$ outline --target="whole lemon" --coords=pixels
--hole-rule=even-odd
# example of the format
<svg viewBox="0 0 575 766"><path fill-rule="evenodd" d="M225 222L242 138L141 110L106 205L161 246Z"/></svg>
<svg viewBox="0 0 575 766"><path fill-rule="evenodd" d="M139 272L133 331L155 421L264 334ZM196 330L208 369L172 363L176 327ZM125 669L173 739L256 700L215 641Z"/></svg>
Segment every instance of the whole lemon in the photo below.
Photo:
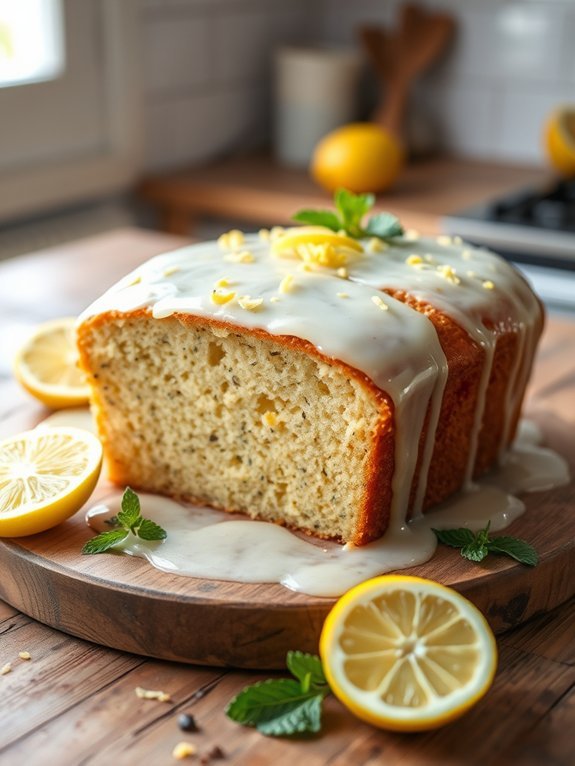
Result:
<svg viewBox="0 0 575 766"><path fill-rule="evenodd" d="M329 191L342 187L357 193L366 192L380 192L390 187L397 178L404 161L404 151L399 141L390 133L374 123L353 123L341 127L328 134L319 142L314 151L311 167L311 174L316 182Z"/></svg>
<svg viewBox="0 0 575 766"><path fill-rule="evenodd" d="M568 177L575 176L575 107L563 107L554 111L549 117L545 125L544 135L545 147L552 166L561 174Z"/></svg>

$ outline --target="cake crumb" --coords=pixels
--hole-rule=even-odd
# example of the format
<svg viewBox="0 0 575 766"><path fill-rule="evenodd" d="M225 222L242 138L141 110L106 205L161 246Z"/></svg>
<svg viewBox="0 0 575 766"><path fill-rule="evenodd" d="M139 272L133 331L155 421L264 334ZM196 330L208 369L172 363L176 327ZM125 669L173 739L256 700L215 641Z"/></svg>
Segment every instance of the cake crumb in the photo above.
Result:
<svg viewBox="0 0 575 766"><path fill-rule="evenodd" d="M262 424L267 426L271 428L275 427L277 424L277 416L275 412L271 411L266 411L261 417Z"/></svg>
<svg viewBox="0 0 575 766"><path fill-rule="evenodd" d="M171 702L171 696L167 693L163 691L148 690L141 687L136 687L135 692L136 696L140 699L144 699L155 700L162 702Z"/></svg>
<svg viewBox="0 0 575 766"><path fill-rule="evenodd" d="M27 661L31 660L31 654L27 651L20 651L18 657L22 660Z"/></svg>
<svg viewBox="0 0 575 766"><path fill-rule="evenodd" d="M9 662L5 664L0 668L0 675L5 675L11 672L12 671L12 667L10 662Z"/></svg>
<svg viewBox="0 0 575 766"><path fill-rule="evenodd" d="M172 752L172 757L177 760L182 760L189 757L195 755L197 751L197 747L193 744L185 741L182 741L175 746Z"/></svg>
<svg viewBox="0 0 575 766"><path fill-rule="evenodd" d="M390 310L389 309L389 307L383 300L380 296L376 295L377 296L372 296L371 300L377 307L384 311Z"/></svg>
<svg viewBox="0 0 575 766"><path fill-rule="evenodd" d="M208 751L202 754L200 758L200 763L204 766L209 763L213 760L225 758L225 754L221 747L215 745Z"/></svg>
<svg viewBox="0 0 575 766"><path fill-rule="evenodd" d="M494 284L491 280L486 280L482 283L484 288L489 290L493 290L495 285Z"/></svg>

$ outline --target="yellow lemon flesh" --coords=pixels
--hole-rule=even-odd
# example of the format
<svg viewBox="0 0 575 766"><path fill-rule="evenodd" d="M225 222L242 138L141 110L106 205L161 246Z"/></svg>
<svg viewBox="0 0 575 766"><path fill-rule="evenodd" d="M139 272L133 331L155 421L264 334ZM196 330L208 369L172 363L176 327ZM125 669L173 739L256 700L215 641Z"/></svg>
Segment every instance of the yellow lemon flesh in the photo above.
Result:
<svg viewBox="0 0 575 766"><path fill-rule="evenodd" d="M326 676L335 695L358 717L381 728L400 731L418 731L439 727L462 715L485 694L492 682L497 664L497 649L494 636L485 619L476 607L455 591L432 581L408 576L384 576L369 580L352 589L338 601L326 619L320 641L320 651Z"/></svg>
<svg viewBox="0 0 575 766"><path fill-rule="evenodd" d="M575 107L559 109L552 113L546 124L544 136L546 149L552 165L560 173L566 176L575 176Z"/></svg>
<svg viewBox="0 0 575 766"><path fill-rule="evenodd" d="M64 521L81 508L93 492L100 473L102 461L102 446L97 438L84 430L68 427L54 427L24 432L0 442L0 537L21 537L42 532Z"/></svg>
<svg viewBox="0 0 575 766"><path fill-rule="evenodd" d="M83 374L77 365L77 354L75 336L75 318L64 318L45 323L40 326L19 351L14 362L14 373L17 379L28 392L47 406L54 409L80 406L87 403L89 398L89 390Z"/></svg>
<svg viewBox="0 0 575 766"><path fill-rule="evenodd" d="M391 134L374 123L353 123L337 129L326 136L319 142L314 151L311 167L311 175L319 185L332 192L341 186L355 193L384 191L394 183L400 172L404 158L404 152L398 140Z"/></svg>

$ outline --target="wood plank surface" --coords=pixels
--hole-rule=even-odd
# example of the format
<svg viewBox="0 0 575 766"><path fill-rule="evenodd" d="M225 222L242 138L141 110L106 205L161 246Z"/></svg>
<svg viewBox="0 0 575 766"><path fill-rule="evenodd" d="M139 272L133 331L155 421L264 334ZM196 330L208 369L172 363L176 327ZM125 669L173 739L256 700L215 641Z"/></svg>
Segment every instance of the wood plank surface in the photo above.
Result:
<svg viewBox="0 0 575 766"><path fill-rule="evenodd" d="M165 230L177 234L188 234L196 218L208 216L259 225L287 224L297 209L330 205L331 196L315 184L305 170L294 169L276 164L269 156L249 155L242 157L234 157L208 166L149 176L138 185L137 194L158 209ZM430 233L437 233L439 217L520 188L544 183L547 175L543 170L451 158L429 159L408 164L394 187L378 197L376 208L390 210L401 219L404 225Z"/></svg>
<svg viewBox="0 0 575 766"><path fill-rule="evenodd" d="M327 699L322 734L297 740L271 740L227 720L223 711L228 700L243 686L270 674L216 670L150 660L96 646L47 628L0 602L0 665L12 661L12 672L0 678L0 764L8 766L54 764L65 766L96 765L170 764L172 747L181 740L195 742L202 754L218 743L227 755L223 763L273 766L299 762L308 766L361 764L479 766L495 764L572 766L573 760L573 731L575 722L575 601L499 637L500 665L492 690L467 716L443 729L418 736L381 732L355 719L333 698ZM18 271L16 262L0 265L0 421L4 427L30 417L30 400L8 381L8 345L3 341L11 337L18 322L30 323L64 313L76 313L82 305L137 262L178 242L128 231L53 250L30 261L46 291L28 311L6 310L5 268ZM575 423L575 326L568 322L553 322L554 334L544 338L537 374L531 387L530 402L535 411ZM78 298L72 277L62 278L84 260L87 251L95 261L107 262L100 272L93 267L89 287L84 285L82 299ZM174 698L171 704L138 699L133 691L137 685L168 691ZM185 734L176 727L176 716L182 710L193 712L201 729L198 734ZM18 651L29 650L33 658L27 662L18 659ZM25 298L22 282L11 284ZM553 391L553 406L548 408L548 393Z"/></svg>

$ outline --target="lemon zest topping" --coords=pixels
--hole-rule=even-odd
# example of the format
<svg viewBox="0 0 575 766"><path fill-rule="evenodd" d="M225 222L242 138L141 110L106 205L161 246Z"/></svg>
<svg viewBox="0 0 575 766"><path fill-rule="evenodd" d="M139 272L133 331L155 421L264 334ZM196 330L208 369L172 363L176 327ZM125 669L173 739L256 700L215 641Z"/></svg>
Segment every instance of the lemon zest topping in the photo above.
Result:
<svg viewBox="0 0 575 766"><path fill-rule="evenodd" d="M337 270L337 276L343 279L347 279L349 277L349 273L347 268L343 267L339 267Z"/></svg>
<svg viewBox="0 0 575 766"><path fill-rule="evenodd" d="M230 285L231 284L229 279L225 278L221 278L215 283L216 287L226 287Z"/></svg>
<svg viewBox="0 0 575 766"><path fill-rule="evenodd" d="M280 297L278 296L273 296L269 298L270 303L276 303L281 301Z"/></svg>
<svg viewBox="0 0 575 766"><path fill-rule="evenodd" d="M339 298L346 299L344 298L349 298L349 294L348 294L344 292L339 292L335 295Z"/></svg>
<svg viewBox="0 0 575 766"><path fill-rule="evenodd" d="M180 267L176 265L174 265L169 267L164 270L163 275L164 277L168 277L179 271L180 271Z"/></svg>
<svg viewBox="0 0 575 766"><path fill-rule="evenodd" d="M280 226L274 226L270 231L270 238L272 242L273 242L280 238L284 236L286 232L284 228Z"/></svg>
<svg viewBox="0 0 575 766"><path fill-rule="evenodd" d="M420 237L420 235L418 231L414 229L407 229L404 234L404 239L407 241L417 241Z"/></svg>
<svg viewBox="0 0 575 766"><path fill-rule="evenodd" d="M231 301L235 298L236 293L233 291L225 292L214 290L211 294L211 299L214 304L219 305L224 305Z"/></svg>
<svg viewBox="0 0 575 766"><path fill-rule="evenodd" d="M366 251L371 254L383 251L388 248L388 245L380 239L376 237L372 237L368 242L366 246Z"/></svg>
<svg viewBox="0 0 575 766"><path fill-rule="evenodd" d="M376 295L371 297L371 301L380 309L383 311L388 311L389 307L383 300L379 295Z"/></svg>
<svg viewBox="0 0 575 766"><path fill-rule="evenodd" d="M223 234L218 238L217 242L220 248L226 250L236 250L244 243L245 239L244 233L241 230L233 229Z"/></svg>
<svg viewBox="0 0 575 766"><path fill-rule="evenodd" d="M447 235L441 235L436 238L437 243L442 246L449 246L453 244L453 240L451 236Z"/></svg>
<svg viewBox="0 0 575 766"><path fill-rule="evenodd" d="M423 261L422 257L416 254L411 254L406 260L407 265L415 266L423 263Z"/></svg>
<svg viewBox="0 0 575 766"><path fill-rule="evenodd" d="M234 252L224 255L224 260L228 262L237 263L253 263L255 259L253 255L250 251L242 251L238 252Z"/></svg>
<svg viewBox="0 0 575 766"><path fill-rule="evenodd" d="M280 293L288 293L292 291L294 286L294 279L292 274L287 274L281 281L278 289Z"/></svg>
<svg viewBox="0 0 575 766"><path fill-rule="evenodd" d="M271 237L270 230L265 228L261 228L258 232L259 239L263 242L269 242Z"/></svg>
<svg viewBox="0 0 575 766"><path fill-rule="evenodd" d="M493 290L495 286L493 282L490 280L485 280L482 284L484 288L489 290Z"/></svg>
<svg viewBox="0 0 575 766"><path fill-rule="evenodd" d="M241 308L245 310L252 311L256 311L262 306L263 302L263 298L252 298L248 295L238 297L238 302Z"/></svg>
<svg viewBox="0 0 575 766"><path fill-rule="evenodd" d="M454 284L459 284L460 280L455 271L449 264L444 264L437 267L437 270L442 277Z"/></svg>

